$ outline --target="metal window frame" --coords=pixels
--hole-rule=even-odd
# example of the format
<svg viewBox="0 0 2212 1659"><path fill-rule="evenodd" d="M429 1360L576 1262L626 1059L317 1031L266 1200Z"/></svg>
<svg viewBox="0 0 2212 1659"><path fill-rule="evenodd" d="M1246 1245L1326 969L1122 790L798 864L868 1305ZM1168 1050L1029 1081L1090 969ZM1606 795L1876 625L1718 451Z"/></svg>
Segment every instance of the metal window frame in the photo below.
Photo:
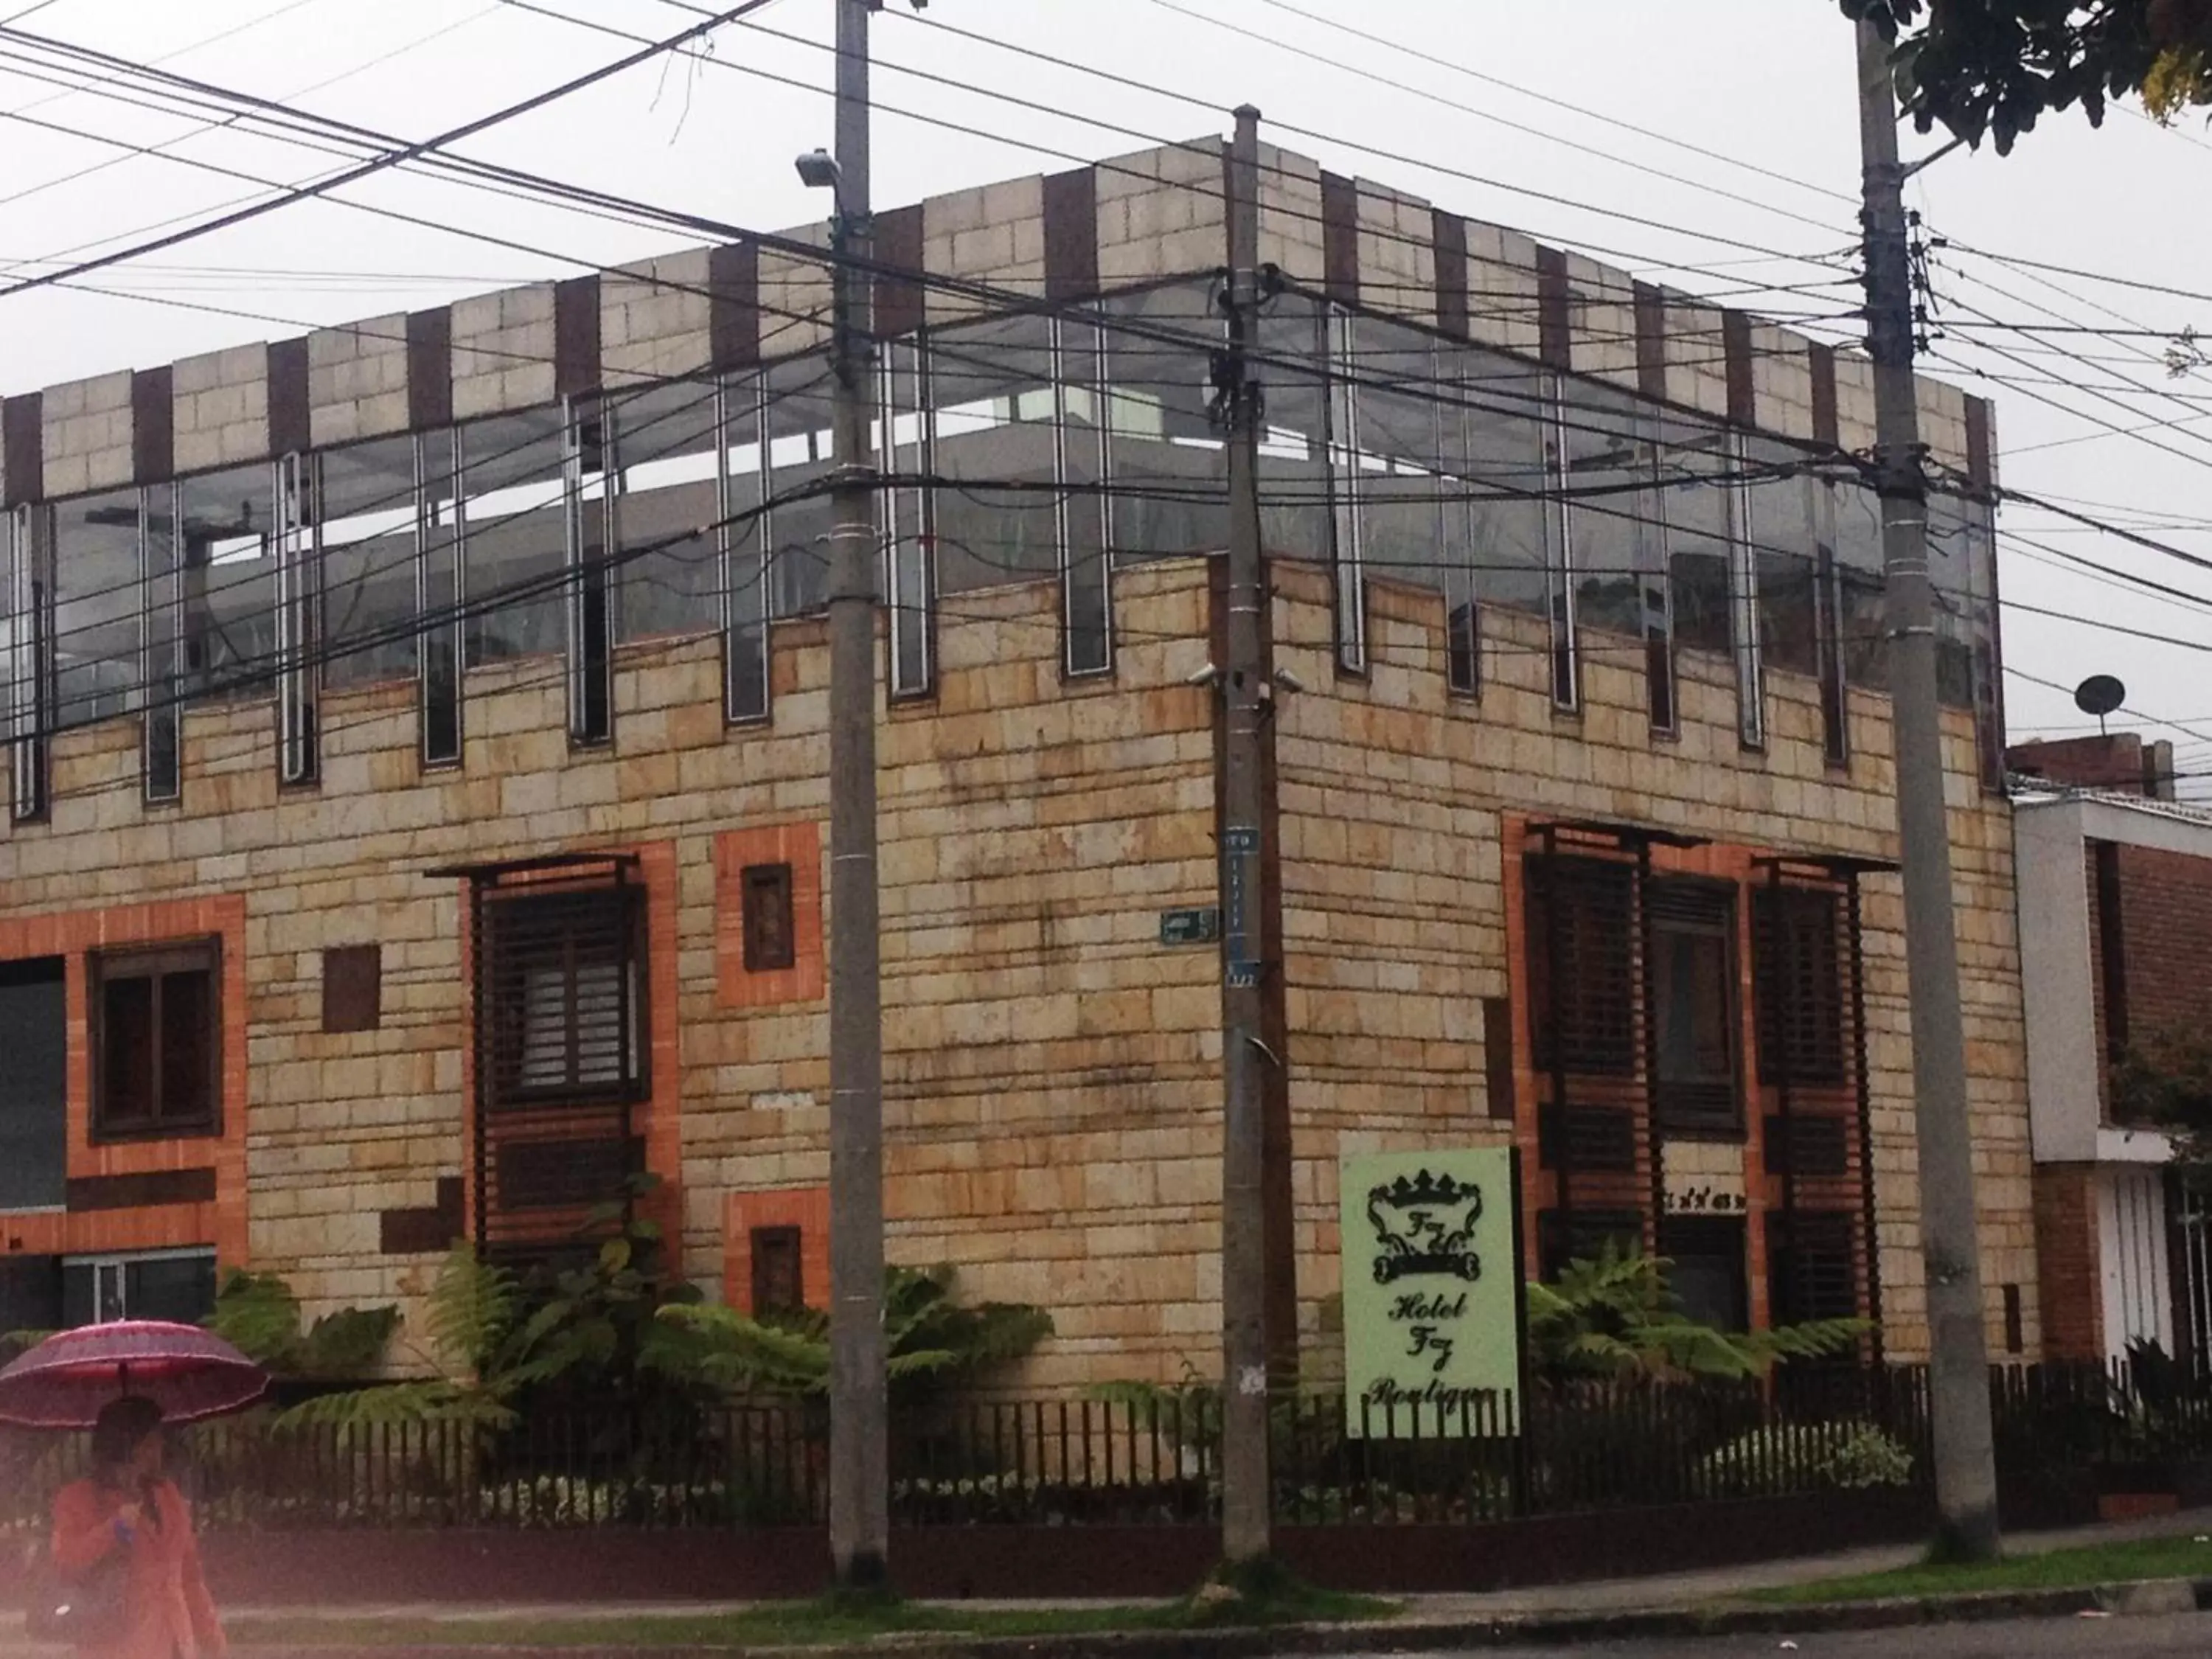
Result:
<svg viewBox="0 0 2212 1659"><path fill-rule="evenodd" d="M318 620L320 613L319 453L293 452L276 462L276 622L277 660L278 781L287 787L313 786L319 775L320 726L319 700L321 678Z"/></svg>
<svg viewBox="0 0 2212 1659"><path fill-rule="evenodd" d="M170 1140L220 1139L230 1114L224 1096L226 1034L226 949L220 935L125 946L92 953L87 963L87 1043L89 1080L86 1134L94 1146ZM111 1127L106 1110L106 993L112 982L144 977L153 982L153 1036L157 1052L154 1080L154 1115L147 1122ZM159 1107L162 1074L158 1052L162 1047L160 981L181 971L206 973L212 992L207 1028L208 1113L184 1118L162 1115Z"/></svg>
<svg viewBox="0 0 2212 1659"><path fill-rule="evenodd" d="M881 490L883 544L881 583L886 599L886 683L889 696L901 701L927 697L937 689L937 600L935 576L933 489L925 487ZM884 343L876 359L876 416L879 428L877 457L879 475L896 473L900 446L896 433L901 383L910 386L916 425L913 447L916 474L927 477L933 470L935 426L927 334ZM919 653L919 673L908 678L903 672L909 644Z"/></svg>
<svg viewBox="0 0 2212 1659"><path fill-rule="evenodd" d="M1370 670L1363 514L1358 459L1360 451L1357 391L1349 378L1357 358L1353 337L1358 313L1337 301L1329 301L1326 311L1327 347L1328 490L1331 505L1334 646L1337 669L1346 675L1364 676Z"/></svg>
<svg viewBox="0 0 2212 1659"><path fill-rule="evenodd" d="M182 519L181 483L173 481L142 489L140 545L141 597L140 655L144 703L142 717L142 798L148 805L174 803L181 798L181 722L184 680L184 574L180 544ZM148 508L157 490L167 495L167 535L157 538L153 529L155 515Z"/></svg>
<svg viewBox="0 0 2212 1659"><path fill-rule="evenodd" d="M1460 396L1458 452L1463 475L1458 480L1464 558L1460 563L1443 566L1442 582L1445 607L1445 678L1449 695L1480 700L1484 684L1481 660L1483 637L1478 545L1479 505L1474 496L1474 403L1481 390L1474 372L1475 359L1474 353L1462 349L1457 384ZM1438 503L1440 515L1447 508L1441 498Z"/></svg>
<svg viewBox="0 0 2212 1659"><path fill-rule="evenodd" d="M1753 502L1751 487L1742 474L1747 463L1744 434L1731 431L1727 446L1729 462L1738 476L1729 492L1729 557L1731 606L1739 708L1738 734L1741 748L1763 751L1767 744L1763 647L1760 636L1760 607Z"/></svg>
<svg viewBox="0 0 2212 1659"><path fill-rule="evenodd" d="M460 429L454 425L417 434L415 439L416 617L420 626L417 659L418 758L424 772L458 768L463 763L465 744L465 651L467 538ZM432 568L436 533L429 486L434 477L429 464L433 446L443 441L453 519L444 543L450 562L447 593L436 594L437 573ZM451 754L434 751L431 713L436 659L442 655L449 661L453 740ZM443 625L432 625L430 618L441 608L448 614Z"/></svg>
<svg viewBox="0 0 2212 1659"><path fill-rule="evenodd" d="M1568 465L1562 377L1554 372L1543 377L1542 397L1548 435L1545 444L1545 557L1548 590L1547 623L1550 632L1550 693L1553 708L1559 713L1579 715L1583 708L1583 667L1579 646L1579 613L1572 519L1565 498Z"/></svg>
<svg viewBox="0 0 2212 1659"><path fill-rule="evenodd" d="M9 743L11 757L10 816L15 823L40 823L48 816L51 804L51 758L49 733L55 700L51 507L41 504L20 505L10 516L9 616Z"/></svg>
<svg viewBox="0 0 2212 1659"><path fill-rule="evenodd" d="M774 556L772 510L769 507L765 368L725 376L719 383L717 416L718 556L721 576L723 697L725 725L751 725L769 722L773 712L771 567ZM754 422L756 514L746 526L732 522L737 508L732 462L736 423L748 404ZM748 629L758 631L757 680L746 674L747 657L739 642ZM741 547L749 536L755 550L751 571L740 577Z"/></svg>
<svg viewBox="0 0 2212 1659"><path fill-rule="evenodd" d="M617 596L609 561L613 533L611 506L614 496L606 405L597 393L567 396L562 399L564 553L565 672L568 735L573 749L600 749L613 742L615 719L615 646L618 635ZM599 426L599 493L596 500L586 500L585 428L595 422ZM597 663L592 659L588 639L596 605L601 645ZM589 514L596 512L599 518L598 550L593 553L586 533Z"/></svg>
<svg viewBox="0 0 2212 1659"><path fill-rule="evenodd" d="M1814 576L1814 622L1826 764L1833 769L1848 769L1852 757L1850 735L1849 696L1843 638L1842 568L1838 554L1835 492L1824 483L1813 489L1816 556Z"/></svg>
<svg viewBox="0 0 2212 1659"><path fill-rule="evenodd" d="M1111 563L1112 535L1109 434L1106 330L1091 323L1074 325L1090 331L1089 350L1079 343L1071 355L1087 362L1092 375L1086 384L1097 402L1095 471L1099 487L1087 496L1078 496L1070 464L1072 432L1069 412L1070 357L1066 335L1070 324L1056 314L1050 321L1049 343L1054 404L1055 538L1060 557L1061 672L1065 679L1111 677L1117 659ZM1087 512L1098 514L1098 635L1103 645L1097 662L1077 661L1077 563L1073 531L1076 514Z"/></svg>
<svg viewBox="0 0 2212 1659"><path fill-rule="evenodd" d="M1667 510L1668 493L1664 484L1665 414L1655 403L1638 396L1633 407L1638 443L1645 452L1650 511L1637 520L1636 570L1644 648L1649 729L1653 737L1679 738L1681 730L1680 683L1672 579L1672 541Z"/></svg>

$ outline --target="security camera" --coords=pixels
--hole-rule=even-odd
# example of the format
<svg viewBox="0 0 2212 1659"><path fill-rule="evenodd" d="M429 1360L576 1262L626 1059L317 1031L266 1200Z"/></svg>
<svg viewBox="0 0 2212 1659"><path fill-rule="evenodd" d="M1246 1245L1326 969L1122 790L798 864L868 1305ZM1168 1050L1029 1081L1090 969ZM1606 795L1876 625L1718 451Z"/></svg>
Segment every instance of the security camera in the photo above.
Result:
<svg viewBox="0 0 2212 1659"><path fill-rule="evenodd" d="M1201 686L1212 684L1218 678L1219 672L1214 664L1208 661L1186 677L1186 683L1192 685Z"/></svg>
<svg viewBox="0 0 2212 1659"><path fill-rule="evenodd" d="M1288 668L1278 667L1273 671L1273 678L1276 685L1285 690L1295 694L1304 692L1307 689L1304 682Z"/></svg>

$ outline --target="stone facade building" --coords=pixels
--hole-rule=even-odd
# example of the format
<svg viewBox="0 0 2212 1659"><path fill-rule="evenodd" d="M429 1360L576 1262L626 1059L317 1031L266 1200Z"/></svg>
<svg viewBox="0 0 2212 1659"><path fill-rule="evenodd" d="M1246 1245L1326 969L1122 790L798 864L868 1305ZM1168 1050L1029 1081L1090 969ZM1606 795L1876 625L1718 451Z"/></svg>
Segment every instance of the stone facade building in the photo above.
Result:
<svg viewBox="0 0 2212 1659"><path fill-rule="evenodd" d="M220 1261L283 1272L313 1308L416 1300L449 1239L541 1250L641 1164L690 1277L739 1304L823 1297L826 1160L823 283L803 234L732 245L7 398L1 422L15 721L0 878L0 1019L16 1062L0 1087L0 1255L13 1321L191 1308ZM1694 1306L1735 1321L1868 1310L1893 1357L1925 1352L1876 516L1848 458L1872 444L1871 373L1863 359L1269 149L1261 242L1278 277L1260 346L1274 694L1266 758L1268 1249L1277 1338L1311 1375L1333 1368L1340 1156L1421 1145L1521 1146L1532 1267L1623 1237L1668 1250ZM1029 1380L1042 1387L1210 1368L1218 1352L1221 1062L1214 903L1218 704L1202 674L1221 624L1224 457L1206 410L1224 244L1221 147L1206 140L879 213L876 290L885 585L881 805L890 1254L959 1267L967 1294L1042 1304L1058 1322ZM2000 1350L2039 1350L2010 818L1999 778L1990 410L1927 381L1954 848L1990 1332Z"/></svg>

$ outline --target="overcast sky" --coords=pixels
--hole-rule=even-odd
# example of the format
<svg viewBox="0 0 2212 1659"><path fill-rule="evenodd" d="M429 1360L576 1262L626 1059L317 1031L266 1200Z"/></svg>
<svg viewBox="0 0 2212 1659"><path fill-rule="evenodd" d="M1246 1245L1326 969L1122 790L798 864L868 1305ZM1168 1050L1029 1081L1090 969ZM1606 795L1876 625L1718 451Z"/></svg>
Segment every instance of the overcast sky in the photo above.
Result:
<svg viewBox="0 0 2212 1659"><path fill-rule="evenodd" d="M1698 292L1775 284L1770 310L1833 315L1856 301L1841 269L1768 256L1838 256L1855 240L1857 156L1851 33L1830 0L934 0L919 21L896 0L877 22L876 194L880 205L1226 129L1225 107L1255 102L1286 147ZM2075 113L2053 118L2008 159L1956 153L1920 176L1913 202L1954 247L1936 254L1944 335L1929 368L1996 398L2004 481L2211 557L2212 370L2169 379L2160 338L1973 326L2038 322L2127 331L2212 330L2212 304L2020 268L2021 258L2187 289L2212 288L2212 140L2197 120L2167 132L2124 110L2096 133ZM125 55L410 140L427 137L625 53L628 43L547 12L660 39L697 19L667 0L54 0L1 3L24 30ZM573 265L318 201L84 279L101 287L255 316L47 288L0 302L0 388L11 392L574 271ZM794 225L821 211L792 173L793 154L829 141L831 0L777 0L752 27L724 28L706 53L642 67L459 147L579 184L768 229ZM2087 623L2212 641L2208 611L2063 563L2062 554L2212 597L2212 572L2018 507L2003 517L2007 703L2014 738L2083 729L2067 689L2093 672L2119 673L2148 734L2174 739L2183 769L2212 783L2212 683L2204 653ZM13 116L0 162L0 259L24 267L257 193L251 183L52 131L55 125L142 145L169 144L196 123L55 86L8 45L0 106ZM408 176L385 175L344 195L597 265L696 241ZM297 147L218 129L185 137L174 155L265 179L301 180L336 164ZM1115 84L949 33L939 23L1078 61L1179 97ZM1298 15L1289 6L1340 18L1440 60L1427 63ZM1907 131L1908 157L1933 147Z"/></svg>

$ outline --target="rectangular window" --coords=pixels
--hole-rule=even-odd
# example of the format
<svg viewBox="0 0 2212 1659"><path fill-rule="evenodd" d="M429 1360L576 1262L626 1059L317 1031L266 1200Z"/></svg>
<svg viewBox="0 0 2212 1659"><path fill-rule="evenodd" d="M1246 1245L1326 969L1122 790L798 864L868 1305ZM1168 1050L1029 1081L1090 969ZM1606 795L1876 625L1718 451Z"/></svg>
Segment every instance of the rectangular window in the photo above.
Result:
<svg viewBox="0 0 2212 1659"><path fill-rule="evenodd" d="M1733 489L1725 478L1730 468L1726 433L1683 419L1662 426L1661 472L1674 637L1677 646L1720 655L1731 651L1733 640L1729 589Z"/></svg>
<svg viewBox="0 0 2212 1659"><path fill-rule="evenodd" d="M1334 626L1337 665L1346 673L1364 674L1368 667L1364 535L1367 524L1362 509L1364 444L1362 402L1352 380L1358 364L1356 319L1350 313L1336 309L1327 319L1331 390L1329 411L1331 470L1333 475Z"/></svg>
<svg viewBox="0 0 2212 1659"><path fill-rule="evenodd" d="M53 614L50 515L40 507L26 506L10 515L7 598L9 611L9 735L11 755L11 818L19 823L45 817L49 798L49 738L55 699L53 682Z"/></svg>
<svg viewBox="0 0 2212 1659"><path fill-rule="evenodd" d="M744 966L748 972L779 971L793 967L796 959L793 904L793 869L788 863L747 866L740 877Z"/></svg>
<svg viewBox="0 0 2212 1659"><path fill-rule="evenodd" d="M1799 474L1747 484L1752 501L1753 562L1757 573L1762 660L1766 667L1814 677L1820 669L1816 575L1819 567L1819 538L1814 518L1815 497L1826 493L1820 482ZM1753 464L1779 462L1784 456L1778 446L1759 446L1751 453Z"/></svg>
<svg viewBox="0 0 2212 1659"><path fill-rule="evenodd" d="M485 903L481 996L489 1070L487 1099L495 1106L641 1097L648 1085L641 1012L643 908L641 890L627 884L501 895Z"/></svg>
<svg viewBox="0 0 2212 1659"><path fill-rule="evenodd" d="M1741 480L1746 458L1741 437L1730 440L1729 462L1740 478L1732 489L1734 534L1731 545L1730 577L1731 609L1739 710L1739 740L1746 749L1761 749L1765 746L1765 673L1760 617L1759 566L1755 545L1756 523L1750 486Z"/></svg>
<svg viewBox="0 0 2212 1659"><path fill-rule="evenodd" d="M1832 502L1840 593L1839 614L1845 682L1850 685L1885 693L1888 688L1887 637L1887 588L1884 539L1879 499L1870 489L1853 483L1832 483L1826 486Z"/></svg>
<svg viewBox="0 0 2212 1659"><path fill-rule="evenodd" d="M596 398L576 398L569 401L566 427L566 548L569 579L565 597L568 729L571 743L580 747L604 744L612 737L615 577L608 564L611 449L605 415Z"/></svg>
<svg viewBox="0 0 2212 1659"><path fill-rule="evenodd" d="M820 613L827 605L830 575L829 539L834 515L827 486L834 471L834 431L829 375L818 359L811 356L780 361L767 370L763 421L766 432L768 499L776 503L764 522L769 539L770 614L778 619Z"/></svg>
<svg viewBox="0 0 2212 1659"><path fill-rule="evenodd" d="M145 696L142 735L142 782L143 799L149 804L174 802L181 792L181 706L185 684L184 577L175 532L178 486L163 483L147 491L146 532L141 539L143 670Z"/></svg>
<svg viewBox="0 0 2212 1659"><path fill-rule="evenodd" d="M558 581L568 560L569 423L565 408L556 407L476 421L457 429L465 499L459 515L469 613L464 626L464 665L468 670L520 657L552 654L562 649L564 611Z"/></svg>
<svg viewBox="0 0 2212 1659"><path fill-rule="evenodd" d="M1224 326L1208 281L1175 283L1103 301L1100 310L1200 342L1188 347L1110 327L1107 330L1110 378L1107 411L1110 474L1118 487L1127 486L1110 522L1116 562L1127 564L1160 558L1220 554L1227 545L1226 448L1211 417L1212 355L1206 342L1220 342Z"/></svg>
<svg viewBox="0 0 2212 1659"><path fill-rule="evenodd" d="M283 784L298 785L313 782L319 771L320 568L313 538L314 458L293 453L279 462L276 580L279 779Z"/></svg>
<svg viewBox="0 0 2212 1659"><path fill-rule="evenodd" d="M1658 1230L1658 1251L1672 1263L1667 1279L1684 1316L1701 1324L1726 1332L1747 1331L1751 1325L1746 1259L1747 1225L1741 1217L1663 1217Z"/></svg>
<svg viewBox="0 0 2212 1659"><path fill-rule="evenodd" d="M1547 523L1547 559L1551 693L1554 708L1565 713L1579 713L1582 707L1582 660L1576 571L1581 551L1575 545L1576 520L1567 510L1564 493L1567 464L1566 436L1558 404L1559 381L1555 378L1547 384L1550 406L1545 417L1545 486L1552 499Z"/></svg>
<svg viewBox="0 0 2212 1659"><path fill-rule="evenodd" d="M1838 895L1815 888L1771 886L1757 889L1753 896L1754 984L1762 1082L1838 1085L1848 1079L1848 1016L1844 975L1844 924Z"/></svg>
<svg viewBox="0 0 2212 1659"><path fill-rule="evenodd" d="M1674 879L1652 881L1646 889L1650 959L1648 981L1656 1065L1654 1091L1655 1120L1663 1129L1734 1133L1742 1123L1737 1079L1734 983L1735 913L1733 890L1717 883Z"/></svg>
<svg viewBox="0 0 2212 1659"><path fill-rule="evenodd" d="M317 468L313 515L321 569L321 632L330 654L321 671L327 685L350 687L411 678L416 672L416 438L404 434L323 452L312 458Z"/></svg>
<svg viewBox="0 0 2212 1659"><path fill-rule="evenodd" d="M1445 393L1439 384L1438 342L1431 336L1405 325L1361 317L1353 324L1353 349L1343 371L1353 380L1359 444L1351 477L1360 495L1361 552L1363 569L1387 580L1441 591L1449 558L1440 472L1445 460Z"/></svg>
<svg viewBox="0 0 2212 1659"><path fill-rule="evenodd" d="M210 1134L219 1128L221 1090L220 945L213 940L146 951L102 954L91 958L94 1055L93 1130L96 1140Z"/></svg>
<svg viewBox="0 0 2212 1659"><path fill-rule="evenodd" d="M1104 342L1100 330L1058 318L1054 321L1059 410L1059 495L1062 556L1063 672L1071 677L1105 674L1113 668L1112 594L1107 559L1111 539L1107 446L1103 388L1105 383Z"/></svg>
<svg viewBox="0 0 2212 1659"><path fill-rule="evenodd" d="M1818 661L1825 763L1832 767L1846 767L1850 763L1849 706L1843 635L1843 592L1840 570L1831 542L1825 541L1820 548L1816 574L1816 623L1819 642ZM1823 502L1829 498L1823 489Z"/></svg>
<svg viewBox="0 0 2212 1659"><path fill-rule="evenodd" d="M466 625L460 612L468 590L463 551L459 482L460 434L455 430L425 434L417 441L421 486L417 500L417 611L422 620L419 691L422 758L426 769L459 764L462 759L463 716L460 687Z"/></svg>
<svg viewBox="0 0 2212 1659"><path fill-rule="evenodd" d="M589 489L599 487L611 500L613 548L623 562L606 586L618 592L617 636L623 641L698 635L716 625L720 573L718 533L708 530L728 509L720 504L720 453L716 434L721 390L713 382L678 380L609 396L599 409L612 449L604 474L584 473L584 512L591 509Z"/></svg>
<svg viewBox="0 0 2212 1659"><path fill-rule="evenodd" d="M125 714L140 705L141 539L146 530L140 491L131 489L57 503L52 509L55 592L56 729L74 729Z"/></svg>
<svg viewBox="0 0 2212 1659"><path fill-rule="evenodd" d="M1638 1066L1634 968L1634 866L1605 860L1555 855L1530 857L1527 862L1533 1017L1537 1068L1613 1075L1633 1074Z"/></svg>
<svg viewBox="0 0 2212 1659"><path fill-rule="evenodd" d="M756 1316L794 1314L804 1310L802 1232L796 1225L753 1228L750 1234L751 1313Z"/></svg>
<svg viewBox="0 0 2212 1659"><path fill-rule="evenodd" d="M728 380L721 387L719 536L726 720L732 724L762 721L771 713L770 602L773 575L766 501L767 451L760 438L764 379L757 374Z"/></svg>
<svg viewBox="0 0 2212 1659"><path fill-rule="evenodd" d="M1848 1212L1769 1212L1766 1221L1769 1267L1770 1319L1775 1325L1855 1317L1862 1313L1855 1243L1859 1230L1859 1218Z"/></svg>
<svg viewBox="0 0 2212 1659"><path fill-rule="evenodd" d="M896 697L926 696L934 686L936 624L931 491L912 484L878 491L876 498L884 558L890 693ZM886 476L926 477L932 471L926 349L911 339L884 345L876 363L878 399L872 438L878 469Z"/></svg>
<svg viewBox="0 0 2212 1659"><path fill-rule="evenodd" d="M175 557L181 583L181 636L185 689L196 698L222 701L258 698L270 691L276 665L276 579L278 532L276 467L264 463L183 479L175 485ZM161 527L149 525L149 538Z"/></svg>
<svg viewBox="0 0 2212 1659"><path fill-rule="evenodd" d="M65 1203L69 1146L65 966L59 957L12 962L0 966L0 1049L9 1062L0 1072L0 1211L60 1208ZM33 1328L0 1324L0 1331Z"/></svg>
<svg viewBox="0 0 2212 1659"><path fill-rule="evenodd" d="M216 1256L210 1249L146 1252L137 1255L67 1258L63 1262L61 1279L61 1321L67 1328L129 1320L151 1320L187 1324L199 1324L214 1311L217 1277Z"/></svg>
<svg viewBox="0 0 2212 1659"><path fill-rule="evenodd" d="M939 580L946 595L1060 574L1057 483L1060 469L1054 325L1047 317L1016 317L931 335L931 384L933 465L946 483L934 492ZM994 488L1012 482L1029 488Z"/></svg>

